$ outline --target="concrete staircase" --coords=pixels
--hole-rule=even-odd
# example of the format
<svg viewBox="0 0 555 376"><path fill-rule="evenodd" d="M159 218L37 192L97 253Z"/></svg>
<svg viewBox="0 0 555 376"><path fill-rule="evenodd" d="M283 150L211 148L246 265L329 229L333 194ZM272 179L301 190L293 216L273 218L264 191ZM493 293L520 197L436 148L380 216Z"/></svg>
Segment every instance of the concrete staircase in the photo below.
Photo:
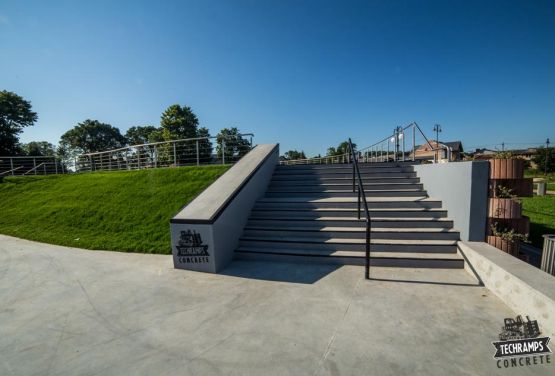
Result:
<svg viewBox="0 0 555 376"><path fill-rule="evenodd" d="M357 194L352 192L352 165L319 165L277 166L265 196L255 204L235 254L236 258L247 259L364 265L365 233L364 220L357 220ZM454 223L449 220L441 202L428 197L412 166L407 163L382 163L378 164L359 164L372 221L371 266L464 268L464 259L458 254L456 242L459 238L459 232L452 229Z"/></svg>

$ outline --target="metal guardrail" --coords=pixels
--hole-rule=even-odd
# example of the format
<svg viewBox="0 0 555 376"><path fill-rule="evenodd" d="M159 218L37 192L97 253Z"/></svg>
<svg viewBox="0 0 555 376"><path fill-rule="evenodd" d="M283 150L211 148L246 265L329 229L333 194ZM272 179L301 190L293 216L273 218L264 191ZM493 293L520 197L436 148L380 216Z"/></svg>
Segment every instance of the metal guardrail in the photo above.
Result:
<svg viewBox="0 0 555 376"><path fill-rule="evenodd" d="M132 170L150 168L204 165L234 163L252 149L252 139L255 134L249 133L233 136L205 137L174 140L136 145L106 151L82 154L76 157L74 162L76 172L125 170ZM211 140L216 140L215 148Z"/></svg>
<svg viewBox="0 0 555 376"><path fill-rule="evenodd" d="M0 176L5 176L9 175L13 176L34 174L32 175L46 175L63 173L67 172L64 162L59 158L55 156L2 156L0 159Z"/></svg>
<svg viewBox="0 0 555 376"><path fill-rule="evenodd" d="M358 219L361 220L361 200L363 205L365 214L366 233L365 234L365 278L370 279L371 243L371 219L366 197L363 183L358 165L357 154L353 146L351 139L349 137L348 142L350 154L352 156L351 161L353 168L353 178L352 182L353 190L353 194L355 191L355 187L357 187L358 195Z"/></svg>
<svg viewBox="0 0 555 376"><path fill-rule="evenodd" d="M357 151L357 158L363 163L392 162L414 161L422 159L429 160L429 157L420 158L416 156L419 145L417 143L417 136L421 141L421 145L427 144L429 149L425 151L432 154L433 162L439 162L439 152L444 150L446 154L446 160L451 161L452 149L446 145L439 143L439 147L434 147L430 141L416 122L413 122L403 127L396 127L392 134L373 144ZM350 149L345 153L340 155L301 159L280 161L280 165L317 164L330 164L347 163L351 160ZM406 138L410 135L410 148L406 148Z"/></svg>
<svg viewBox="0 0 555 376"><path fill-rule="evenodd" d="M552 235L543 235L544 241L541 262L541 270L554 276L555 276L555 235L551 234Z"/></svg>

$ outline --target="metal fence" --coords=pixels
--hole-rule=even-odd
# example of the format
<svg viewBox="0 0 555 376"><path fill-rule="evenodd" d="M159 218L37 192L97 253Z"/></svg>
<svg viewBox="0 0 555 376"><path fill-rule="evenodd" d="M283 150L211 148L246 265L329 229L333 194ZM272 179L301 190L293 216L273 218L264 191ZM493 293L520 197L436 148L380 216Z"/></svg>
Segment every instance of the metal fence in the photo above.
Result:
<svg viewBox="0 0 555 376"><path fill-rule="evenodd" d="M4 157L0 157L0 176L11 176L34 175L44 175L64 173L67 172L66 167L60 159L54 156L6 156Z"/></svg>
<svg viewBox="0 0 555 376"><path fill-rule="evenodd" d="M72 170L79 172L96 171L131 170L150 168L204 165L211 164L223 164L234 163L251 150L254 134L250 133L233 136L225 136L183 139L129 146L107 151L83 154L74 159Z"/></svg>
<svg viewBox="0 0 555 376"><path fill-rule="evenodd" d="M434 162L444 159L450 162L452 149L446 145L440 143L435 148L415 121L406 126L402 127L396 127L392 134L373 144L356 151L359 163L395 162L400 161L405 161L428 160ZM351 154L347 151L346 153L337 155L321 157L292 160L282 160L279 164L286 165L309 164L330 164L349 163ZM424 146L427 148L419 154L420 146Z"/></svg>

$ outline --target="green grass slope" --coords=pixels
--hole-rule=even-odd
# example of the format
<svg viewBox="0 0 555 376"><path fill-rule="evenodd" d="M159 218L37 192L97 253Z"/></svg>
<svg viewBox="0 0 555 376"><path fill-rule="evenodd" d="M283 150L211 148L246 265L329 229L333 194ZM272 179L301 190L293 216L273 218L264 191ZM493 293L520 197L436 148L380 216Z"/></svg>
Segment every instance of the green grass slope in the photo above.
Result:
<svg viewBox="0 0 555 376"><path fill-rule="evenodd" d="M183 206L195 197L227 170L230 166L205 166L162 169L49 176L6 177L0 185L0 233L42 242L83 248L148 253L171 253L169 226L169 220Z"/></svg>
<svg viewBox="0 0 555 376"><path fill-rule="evenodd" d="M555 234L555 196L535 196L531 197L523 198L523 214L530 217L530 239L533 245L539 248L543 248L543 234Z"/></svg>

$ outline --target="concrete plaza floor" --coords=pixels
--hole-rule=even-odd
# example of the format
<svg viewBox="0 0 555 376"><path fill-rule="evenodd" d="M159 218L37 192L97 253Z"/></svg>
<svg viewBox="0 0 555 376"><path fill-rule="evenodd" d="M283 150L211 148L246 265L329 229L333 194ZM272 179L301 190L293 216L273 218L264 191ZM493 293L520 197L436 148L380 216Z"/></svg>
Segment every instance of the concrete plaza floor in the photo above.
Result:
<svg viewBox="0 0 555 376"><path fill-rule="evenodd" d="M490 375L555 374L554 364L498 369L493 358L494 348L490 342L497 340L504 318L516 315L464 270L372 268L374 280L364 281L361 267L252 262L234 262L220 275L174 270L170 256L132 254L82 250L42 244L0 235L0 375L466 375Z"/></svg>

